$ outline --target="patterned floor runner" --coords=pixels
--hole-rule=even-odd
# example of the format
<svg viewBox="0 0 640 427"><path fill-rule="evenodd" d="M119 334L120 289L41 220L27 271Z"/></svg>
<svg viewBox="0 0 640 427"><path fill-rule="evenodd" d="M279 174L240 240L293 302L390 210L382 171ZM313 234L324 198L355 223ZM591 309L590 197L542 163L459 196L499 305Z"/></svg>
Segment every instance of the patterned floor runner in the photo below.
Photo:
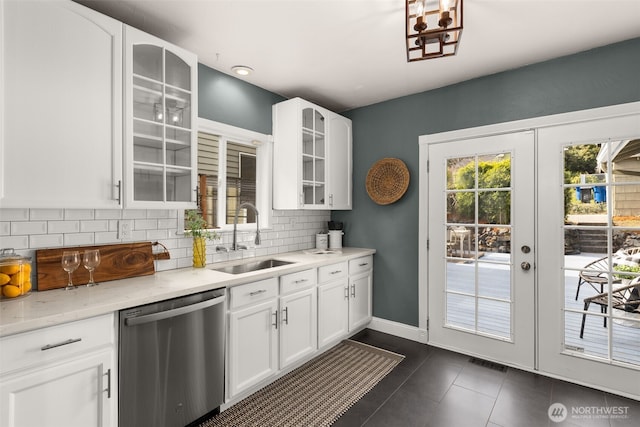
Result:
<svg viewBox="0 0 640 427"><path fill-rule="evenodd" d="M351 340L345 340L332 349L307 363L246 398L215 417L202 423L199 427L291 426L329 426L369 391L401 362L404 356Z"/></svg>

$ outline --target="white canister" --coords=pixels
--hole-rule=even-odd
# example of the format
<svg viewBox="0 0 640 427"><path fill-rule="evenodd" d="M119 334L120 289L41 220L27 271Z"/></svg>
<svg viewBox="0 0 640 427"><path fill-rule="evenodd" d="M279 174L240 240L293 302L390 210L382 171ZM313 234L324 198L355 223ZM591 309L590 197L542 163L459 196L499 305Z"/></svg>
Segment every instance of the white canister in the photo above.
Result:
<svg viewBox="0 0 640 427"><path fill-rule="evenodd" d="M323 233L320 233L316 234L316 249L318 249L323 250L328 248L328 235Z"/></svg>
<svg viewBox="0 0 640 427"><path fill-rule="evenodd" d="M329 233L329 249L341 249L342 247L342 238L343 234L344 234L342 230L330 230Z"/></svg>

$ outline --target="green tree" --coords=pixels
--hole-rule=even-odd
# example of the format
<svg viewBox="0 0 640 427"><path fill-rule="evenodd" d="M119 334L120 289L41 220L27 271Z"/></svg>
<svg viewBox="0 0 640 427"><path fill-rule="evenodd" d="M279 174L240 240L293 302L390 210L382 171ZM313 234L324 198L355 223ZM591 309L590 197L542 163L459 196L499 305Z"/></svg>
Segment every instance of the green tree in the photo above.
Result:
<svg viewBox="0 0 640 427"><path fill-rule="evenodd" d="M510 189L511 181L511 161L509 157L503 159L482 161L478 162L478 189L493 189L493 191L482 191L478 193L478 218L480 223L501 224L510 224L511 205L510 200L511 193ZM452 193L448 201L449 205L449 212L456 212L459 221L464 222L473 221L475 214L475 192L471 191ZM474 162L470 162L456 171L455 189L462 190L475 190L476 171Z"/></svg>
<svg viewBox="0 0 640 427"><path fill-rule="evenodd" d="M590 174L596 172L597 162L597 156L600 150L600 144L586 144L584 145L574 145L566 148L564 154L564 170L570 172L572 176L582 174Z"/></svg>

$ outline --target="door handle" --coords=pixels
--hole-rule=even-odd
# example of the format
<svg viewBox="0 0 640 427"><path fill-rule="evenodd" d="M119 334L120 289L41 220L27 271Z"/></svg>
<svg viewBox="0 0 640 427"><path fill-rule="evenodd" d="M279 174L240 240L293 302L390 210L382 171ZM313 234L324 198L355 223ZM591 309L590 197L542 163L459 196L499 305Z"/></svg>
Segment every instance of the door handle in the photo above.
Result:
<svg viewBox="0 0 640 427"><path fill-rule="evenodd" d="M529 271L531 267L531 265L530 263L525 261L526 262L522 262L521 265L522 270L527 271Z"/></svg>

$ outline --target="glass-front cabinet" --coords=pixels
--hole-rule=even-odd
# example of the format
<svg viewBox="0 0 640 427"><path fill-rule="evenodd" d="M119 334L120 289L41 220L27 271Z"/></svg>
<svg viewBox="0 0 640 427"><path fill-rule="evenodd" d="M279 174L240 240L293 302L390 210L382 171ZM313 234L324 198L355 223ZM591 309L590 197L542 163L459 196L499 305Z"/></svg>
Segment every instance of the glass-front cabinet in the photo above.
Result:
<svg viewBox="0 0 640 427"><path fill-rule="evenodd" d="M302 108L302 125L301 129L302 143L302 205L321 206L325 205L326 191L325 179L326 175L325 170L325 123L326 117L321 110L311 107Z"/></svg>
<svg viewBox="0 0 640 427"><path fill-rule="evenodd" d="M299 98L298 97L273 105L274 155L273 200L275 209L351 209L351 121L337 114Z"/></svg>
<svg viewBox="0 0 640 427"><path fill-rule="evenodd" d="M126 177L124 191L125 206L147 208L158 207L195 208L196 199L197 153L197 138L194 130L197 114L197 57L191 53L131 27L125 27L125 169Z"/></svg>

